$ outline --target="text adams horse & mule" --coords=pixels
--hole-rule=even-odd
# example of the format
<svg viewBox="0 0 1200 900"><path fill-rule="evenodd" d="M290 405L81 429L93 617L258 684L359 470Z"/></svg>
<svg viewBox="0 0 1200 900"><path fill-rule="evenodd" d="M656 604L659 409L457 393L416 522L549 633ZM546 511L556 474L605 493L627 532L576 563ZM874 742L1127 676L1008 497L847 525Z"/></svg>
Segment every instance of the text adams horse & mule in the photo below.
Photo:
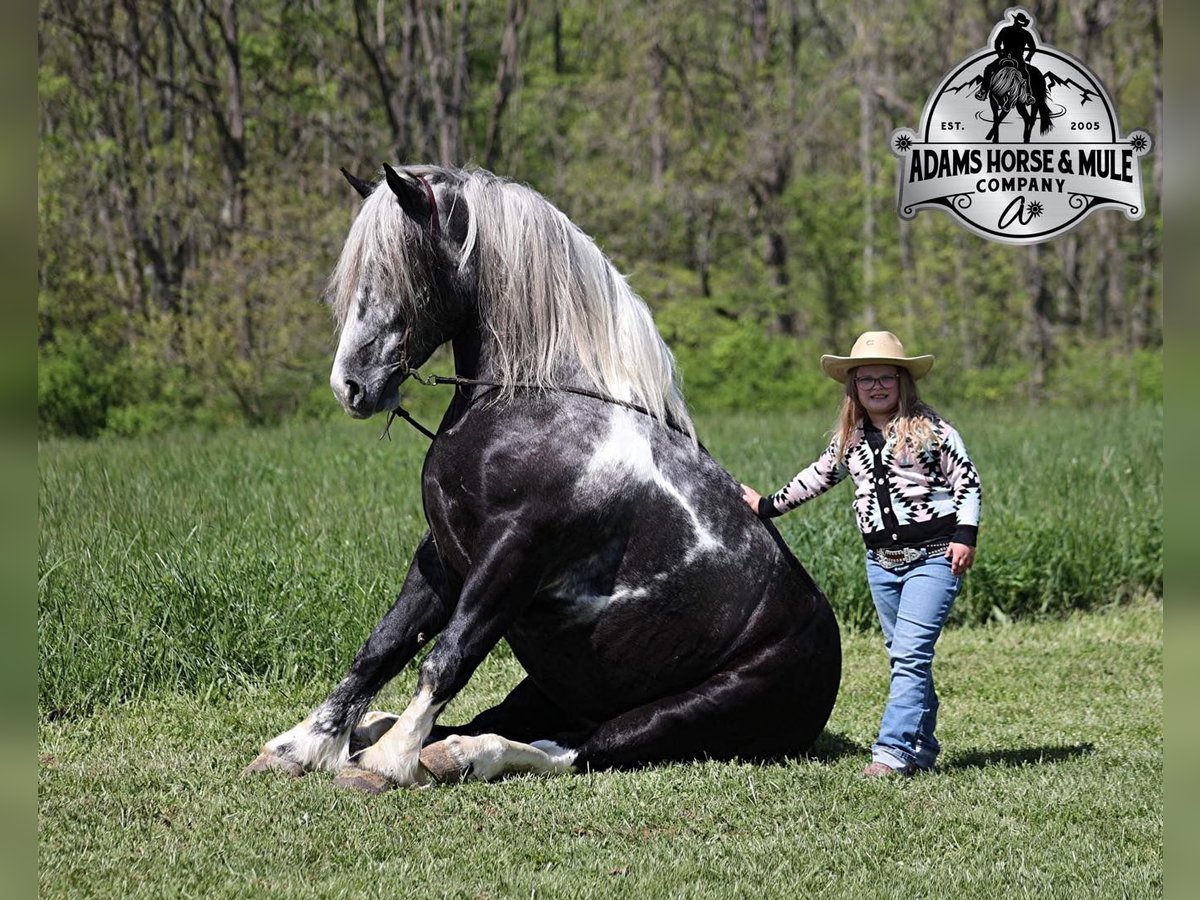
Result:
<svg viewBox="0 0 1200 900"><path fill-rule="evenodd" d="M742 502L737 482L696 443L672 358L645 305L590 239L537 192L482 171L387 166L377 187L347 176L365 198L330 281L329 300L341 327L331 384L346 412L360 419L398 407L400 383L448 341L461 384L444 415L424 463L421 488L429 530L419 543L398 598L362 647L344 679L306 719L268 742L249 770L338 771L338 783L370 790L466 777L488 780L513 772L550 773L639 766L660 761L775 757L804 752L825 726L838 691L841 657L838 627L827 600L769 523L758 520ZM434 723L499 639L506 638L527 675L501 703L460 727ZM438 641L420 667L415 696L400 716L366 711L376 694L435 636Z"/></svg>

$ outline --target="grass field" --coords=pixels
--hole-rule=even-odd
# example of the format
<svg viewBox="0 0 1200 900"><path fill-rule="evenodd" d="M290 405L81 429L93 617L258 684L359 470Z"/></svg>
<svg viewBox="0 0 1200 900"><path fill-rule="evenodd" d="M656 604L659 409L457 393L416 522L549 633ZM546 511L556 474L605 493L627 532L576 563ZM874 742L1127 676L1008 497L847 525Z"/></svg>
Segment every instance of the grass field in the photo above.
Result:
<svg viewBox="0 0 1200 900"><path fill-rule="evenodd" d="M886 693L886 664L877 638L868 632L848 635L843 693L815 758L768 766L704 763L647 770L397 791L373 798L336 790L328 776L239 778L261 739L296 719L322 695L318 684L286 693L250 689L233 700L168 695L42 726L39 789L40 894L44 897L412 896L417 897L1155 897L1163 894L1162 606L1155 601L1057 620L952 629L938 645L944 752L938 772L901 782L869 782L858 777ZM499 698L519 677L512 659L493 655L446 715L452 722ZM411 673L389 696L397 706L411 687Z"/></svg>
<svg viewBox="0 0 1200 900"><path fill-rule="evenodd" d="M1040 433L1023 410L990 410L954 417L982 473L986 489L980 558L938 650L944 753L939 773L898 783L863 782L858 776L886 694L886 663L874 629L846 485L779 521L783 534L829 595L845 628L845 673L839 703L814 757L771 766L704 764L362 796L335 791L327 777L240 779L238 773L264 739L289 726L321 698L394 595L422 527L417 482L424 440L397 425L391 442L376 442L377 427L340 421L253 432L189 433L135 441L51 442L40 447L39 662L39 871L43 896L839 896L1156 896L1162 893L1162 604L1162 434L1161 408L1055 414ZM765 489L779 486L823 447L824 417L741 417L700 420L701 438L736 477ZM496 701L520 676L511 655L501 645L443 718L455 722ZM398 710L412 690L411 666L378 704Z"/></svg>

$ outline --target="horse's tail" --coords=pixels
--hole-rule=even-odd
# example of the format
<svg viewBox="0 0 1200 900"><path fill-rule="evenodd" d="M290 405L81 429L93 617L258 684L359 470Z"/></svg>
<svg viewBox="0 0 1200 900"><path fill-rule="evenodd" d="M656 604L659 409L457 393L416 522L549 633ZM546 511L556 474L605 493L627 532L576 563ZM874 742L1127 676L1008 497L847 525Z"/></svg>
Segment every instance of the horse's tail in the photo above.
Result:
<svg viewBox="0 0 1200 900"><path fill-rule="evenodd" d="M1044 74L1034 67L1028 66L1029 88L1036 101L1036 110L1040 119L1040 132L1043 136L1053 129L1050 110L1048 104L1049 89Z"/></svg>
<svg viewBox="0 0 1200 900"><path fill-rule="evenodd" d="M1050 110L1045 99L1039 99L1037 103L1037 109L1040 119L1040 134L1044 135L1051 131L1053 127Z"/></svg>

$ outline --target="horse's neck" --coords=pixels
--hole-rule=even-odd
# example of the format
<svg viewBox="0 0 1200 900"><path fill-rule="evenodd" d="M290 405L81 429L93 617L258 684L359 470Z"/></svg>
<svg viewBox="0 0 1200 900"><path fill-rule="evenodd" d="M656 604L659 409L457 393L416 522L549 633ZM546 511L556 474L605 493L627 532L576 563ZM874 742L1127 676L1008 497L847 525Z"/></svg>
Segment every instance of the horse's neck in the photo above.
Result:
<svg viewBox="0 0 1200 900"><path fill-rule="evenodd" d="M456 336L452 342L455 372L460 377L473 379L480 378L483 367L481 363L481 348L482 342L480 332L477 326L472 325Z"/></svg>

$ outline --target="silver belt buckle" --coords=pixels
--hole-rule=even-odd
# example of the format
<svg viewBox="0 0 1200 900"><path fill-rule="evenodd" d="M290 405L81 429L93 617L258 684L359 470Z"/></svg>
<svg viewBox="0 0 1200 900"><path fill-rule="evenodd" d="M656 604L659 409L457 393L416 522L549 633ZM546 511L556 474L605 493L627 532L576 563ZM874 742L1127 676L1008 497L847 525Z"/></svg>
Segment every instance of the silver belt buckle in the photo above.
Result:
<svg viewBox="0 0 1200 900"><path fill-rule="evenodd" d="M924 550L917 548L905 548L898 550L878 550L874 551L879 562L886 568L893 569L913 562L924 557Z"/></svg>

